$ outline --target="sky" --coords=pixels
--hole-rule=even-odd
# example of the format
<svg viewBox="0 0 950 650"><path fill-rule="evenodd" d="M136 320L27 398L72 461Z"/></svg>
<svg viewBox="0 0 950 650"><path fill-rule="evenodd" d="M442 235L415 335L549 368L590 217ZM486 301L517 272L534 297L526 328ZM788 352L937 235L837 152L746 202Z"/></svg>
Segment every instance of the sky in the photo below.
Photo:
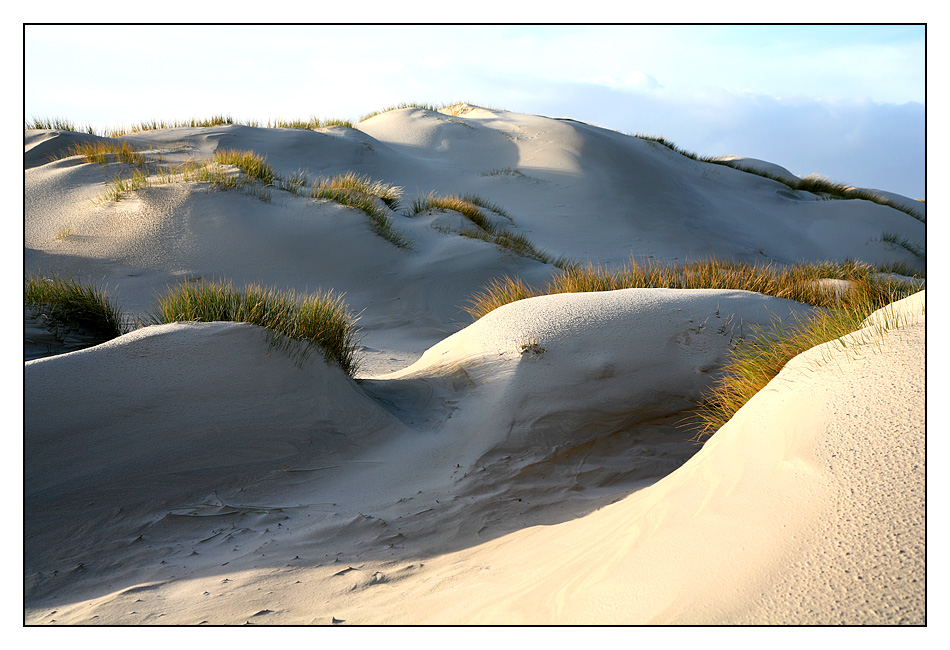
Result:
<svg viewBox="0 0 950 650"><path fill-rule="evenodd" d="M58 117L98 128L226 114L239 121L320 117L357 119L370 112L405 102L444 104L460 101L518 112L575 119L626 133L662 135L682 148L703 155L740 155L774 162L799 175L816 173L838 182L890 191L914 198L925 198L925 28L921 25L557 25L535 26L423 25L189 25L26 25L24 33L24 119Z"/></svg>

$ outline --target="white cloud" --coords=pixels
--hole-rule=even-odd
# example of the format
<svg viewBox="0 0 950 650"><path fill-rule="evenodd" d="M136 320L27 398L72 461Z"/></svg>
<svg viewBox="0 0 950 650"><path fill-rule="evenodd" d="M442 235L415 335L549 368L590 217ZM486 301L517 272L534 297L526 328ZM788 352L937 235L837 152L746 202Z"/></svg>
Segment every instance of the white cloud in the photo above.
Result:
<svg viewBox="0 0 950 650"><path fill-rule="evenodd" d="M608 75L579 80L582 82L605 86L612 89L634 91L647 91L657 89L661 87L655 78L648 74L638 71L631 71L622 78L618 79Z"/></svg>

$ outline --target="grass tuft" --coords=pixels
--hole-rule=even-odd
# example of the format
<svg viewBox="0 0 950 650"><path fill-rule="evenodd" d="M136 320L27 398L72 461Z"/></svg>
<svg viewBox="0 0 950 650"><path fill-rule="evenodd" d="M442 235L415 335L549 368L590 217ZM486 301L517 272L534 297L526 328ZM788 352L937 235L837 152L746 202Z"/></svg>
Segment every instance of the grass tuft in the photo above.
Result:
<svg viewBox="0 0 950 650"><path fill-rule="evenodd" d="M246 150L223 149L215 151L211 161L221 164L234 165L238 167L247 178L260 181L265 185L273 185L275 180L275 174L273 169L264 158L252 151Z"/></svg>
<svg viewBox="0 0 950 650"><path fill-rule="evenodd" d="M919 259L925 259L925 254L923 248L918 244L912 242L906 238L895 233L887 232L882 232L881 241L890 243L905 249Z"/></svg>
<svg viewBox="0 0 950 650"><path fill-rule="evenodd" d="M526 175L516 168L506 167L504 168L494 168L486 172L482 172L481 176L498 176L503 175L519 177L523 177Z"/></svg>
<svg viewBox="0 0 950 650"><path fill-rule="evenodd" d="M547 264L552 264L561 268L570 268L574 262L564 257L555 257L537 248L522 234L517 234L495 223L483 210L488 210L511 221L511 217L501 206L471 194L461 196L455 195L441 196L431 193L427 195L415 198L412 205L410 216L432 209L457 212L472 224L475 228L463 228L453 232L458 235L490 242L511 253Z"/></svg>
<svg viewBox="0 0 950 650"><path fill-rule="evenodd" d="M48 277L29 275L25 277L24 303L31 308L33 317L43 316L48 327L61 336L68 332L76 330L101 340L108 340L126 334L128 326L115 302L108 297L101 286L55 275Z"/></svg>
<svg viewBox="0 0 950 650"><path fill-rule="evenodd" d="M149 185L149 177L140 169L136 169L128 176L124 178L118 174L108 183L107 188L99 198L100 201L107 201L116 202L120 201L122 197L136 190Z"/></svg>
<svg viewBox="0 0 950 650"><path fill-rule="evenodd" d="M378 181L374 181L365 176L349 173L315 181L310 192L310 198L329 200L360 210L370 218L371 226L375 233L402 248L412 248L412 243L394 228L389 211L398 209L402 195L402 188Z"/></svg>
<svg viewBox="0 0 950 650"><path fill-rule="evenodd" d="M350 312L340 296L330 292L299 296L294 292L281 292L254 284L247 284L240 290L235 289L231 282L214 282L202 280L196 283L187 282L173 288L159 298L157 307L148 315L152 323L234 321L251 323L268 329L284 339L303 342L305 346L300 353L300 362L315 349L322 349L324 360L338 364L349 376L354 376L359 364L356 319Z"/></svg>
<svg viewBox="0 0 950 650"><path fill-rule="evenodd" d="M146 166L146 158L128 142L121 141L101 140L103 141L77 143L70 149L68 155L75 156L82 156L86 162L99 164L104 167L113 162L125 163L140 167Z"/></svg>
<svg viewBox="0 0 950 650"><path fill-rule="evenodd" d="M680 265L651 262L639 263L634 259L614 272L590 265L565 269L541 289L533 289L518 278L504 277L493 281L471 299L466 310L475 320L503 305L522 299L553 293L605 291L627 288L731 289L752 291L822 307L810 318L789 325L776 319L769 327L754 328L752 335L741 339L732 352L719 378L692 416L698 426L697 440L711 435L733 416L737 410L768 383L792 357L819 344L839 338L857 330L871 313L918 290L919 284L881 276L878 269L856 261L801 264L781 268L771 264L732 263L712 258ZM848 280L851 289L840 293L824 290L819 281L826 278Z"/></svg>
<svg viewBox="0 0 950 650"><path fill-rule="evenodd" d="M312 116L306 120L299 119L291 120L276 119L268 120L267 128L291 128L313 130L335 126L340 126L349 128L353 128L352 122L348 119L333 118L327 119L323 119Z"/></svg>
<svg viewBox="0 0 950 650"><path fill-rule="evenodd" d="M842 183L831 181L817 174L812 174L796 180L789 179L743 165L739 162L732 160L724 160L716 157L700 156L692 152L682 149L664 137L638 133L633 136L656 143L696 161L726 166L748 173L753 174L779 182L795 190L811 192L824 198L837 199L857 199L866 200L901 211L920 221L925 221L922 214L908 207L870 190L859 189Z"/></svg>
<svg viewBox="0 0 950 650"><path fill-rule="evenodd" d="M904 296L900 294L875 295L867 292L861 292L847 302L817 313L807 319L791 324L785 323L777 319L768 327L755 328L752 335L740 341L732 351L718 379L693 416L700 427L695 439L701 440L713 434L734 416L738 410L769 383L792 358L814 347L846 336L862 328L869 315Z"/></svg>
<svg viewBox="0 0 950 650"><path fill-rule="evenodd" d="M877 298L908 295L914 290L912 285L877 276L875 267L857 261L806 263L780 267L772 263L737 263L713 258L682 264L664 264L653 261L639 262L633 257L630 262L614 270L592 265L582 266L577 265L564 268L542 288L528 290L521 281L508 278L494 281L473 297L465 310L476 320L496 308L514 300L545 294L617 290L629 288L722 289L752 291L816 306L830 308L838 306L850 296L868 295ZM823 288L819 282L823 279L848 280L852 288L842 296Z"/></svg>

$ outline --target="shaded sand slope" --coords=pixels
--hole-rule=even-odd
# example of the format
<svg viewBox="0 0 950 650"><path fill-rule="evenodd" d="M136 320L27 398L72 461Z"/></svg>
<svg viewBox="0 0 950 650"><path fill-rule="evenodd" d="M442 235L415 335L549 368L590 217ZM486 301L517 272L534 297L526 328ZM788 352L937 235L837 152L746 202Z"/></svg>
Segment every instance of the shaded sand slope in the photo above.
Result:
<svg viewBox="0 0 950 650"><path fill-rule="evenodd" d="M28 578L28 622L180 623L440 623L921 623L924 610L923 398L924 292L896 304L901 327L882 336L872 327L849 337L845 348L833 342L801 354L684 465L660 481L585 516L542 526L524 501L539 496L538 482L522 484L523 511L506 510L507 520L531 527L479 543L474 518L485 523L510 500L491 470L478 471L485 435L504 445L512 438L490 426L497 420L476 397L460 400L434 436L392 425L342 381L321 381L324 390L347 392L341 401L354 416L379 423L394 437L359 454L338 453L334 464L304 448L284 462L309 472L284 472L255 480L253 472L242 472L241 489L214 492L221 501L169 513L171 489L151 491L148 498L127 489L121 510L78 536L67 515L34 494L28 531L45 519L48 546L66 547L52 536L56 525L77 556L53 561ZM514 318L488 331L462 332L448 354L437 353L442 365L470 361L519 326ZM583 475L564 472L558 489L549 481L547 511L566 508L560 497L585 487ZM107 460L100 477L124 475L122 443L98 445ZM27 365L27 374L74 359L99 357L98 349ZM425 356L410 377L442 377ZM342 464L351 460L349 475L333 477L315 468ZM505 392L531 393L536 379L510 382ZM483 415L477 431L458 423L474 410ZM180 460L160 460L161 473L176 476ZM552 372L551 405L566 395ZM99 477L85 477L86 491L96 495ZM534 442L515 435L522 456ZM469 478L447 467L460 458ZM316 366L314 376L343 379ZM315 414L331 405L310 399ZM93 558L78 569L67 566L82 557ZM155 422L140 414L136 428ZM135 340L115 346L133 352ZM229 428L240 443L240 425ZM224 326L204 325L210 335ZM621 363L643 357L631 352ZM551 461L548 471L566 468ZM274 446L288 443L278 434ZM614 321L611 337L623 323Z"/></svg>
<svg viewBox="0 0 950 650"><path fill-rule="evenodd" d="M400 428L399 423L360 392L339 368L309 363L297 368L286 354L270 351L263 329L240 323L192 323L149 327L90 349L27 363L25 379L25 487L26 571L32 577L36 567L50 567L45 577L61 575L82 564L93 578L115 583L125 572L137 569L146 545L133 543L142 532L173 509L207 501L215 491L238 495L245 484L263 480L277 468L291 469L317 457L328 461L363 448L371 441Z"/></svg>
<svg viewBox="0 0 950 650"><path fill-rule="evenodd" d="M714 255L750 261L794 261L855 258L872 263L901 262L920 267L924 262L902 247L880 240L885 232L924 248L924 224L903 212L862 200L827 200L739 170L691 160L659 144L572 121L473 108L455 116L419 109L394 110L372 117L354 128L332 127L317 131L226 126L148 131L120 138L150 150L167 164L208 159L220 149L250 149L263 156L284 177L305 169L311 179L353 171L406 189L402 209L391 213L394 228L413 243L412 250L400 249L371 232L366 216L354 209L273 190L270 203L240 192L208 192L207 183L154 183L116 202L96 203L108 180L131 171L129 165L84 163L77 157L38 164L85 134L33 131L25 136L26 191L25 250L27 271L68 273L105 280L126 310L140 315L151 307L155 293L182 279L200 277L262 282L285 290L337 289L363 318L370 373L397 370L469 320L460 307L489 280L507 273L538 284L550 277L553 267L456 234L467 223L458 214L429 210L408 217L413 198L435 194L473 194L504 208L509 217L487 212L492 221L552 255L612 265L635 256L670 261Z"/></svg>
<svg viewBox="0 0 950 650"><path fill-rule="evenodd" d="M887 624L924 622L924 421L924 339L923 294L919 294L899 307L906 316L903 328L880 338L874 330L861 332L844 348L832 342L798 356L691 460L664 480L581 519L551 527L534 527L457 554L431 559L423 565L366 564L349 579L326 572L317 590L329 603L325 614L354 623L630 623Z"/></svg>
<svg viewBox="0 0 950 650"><path fill-rule="evenodd" d="M507 305L437 345L406 371L372 381L355 382L317 358L297 367L284 352L270 351L261 329L248 325L219 323L152 326L91 349L26 363L26 508L28 601L52 603L98 596L119 586L221 573L267 567L311 568L330 563L414 557L460 549L528 524L567 521L655 480L680 465L696 448L675 425L708 385L710 374L742 327L808 312L796 303L746 292L639 289L604 293L545 296ZM525 336L535 341L532 349L520 349Z"/></svg>

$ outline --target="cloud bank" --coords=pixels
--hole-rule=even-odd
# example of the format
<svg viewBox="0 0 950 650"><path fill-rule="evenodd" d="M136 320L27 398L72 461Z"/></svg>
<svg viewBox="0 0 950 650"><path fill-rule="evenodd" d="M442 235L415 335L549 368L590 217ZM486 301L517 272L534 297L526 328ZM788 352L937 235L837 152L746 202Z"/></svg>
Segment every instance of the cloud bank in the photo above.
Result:
<svg viewBox="0 0 950 650"><path fill-rule="evenodd" d="M898 104L859 100L826 100L806 98L779 98L758 94L709 90L686 94L651 87L647 92L591 83L585 84L554 84L532 88L521 87L512 97L509 108L553 116L566 116L625 132L666 136L680 147L704 155L739 155L767 160L781 165L798 175L817 173L838 182L896 192L912 198L925 198L925 105L915 102Z"/></svg>

